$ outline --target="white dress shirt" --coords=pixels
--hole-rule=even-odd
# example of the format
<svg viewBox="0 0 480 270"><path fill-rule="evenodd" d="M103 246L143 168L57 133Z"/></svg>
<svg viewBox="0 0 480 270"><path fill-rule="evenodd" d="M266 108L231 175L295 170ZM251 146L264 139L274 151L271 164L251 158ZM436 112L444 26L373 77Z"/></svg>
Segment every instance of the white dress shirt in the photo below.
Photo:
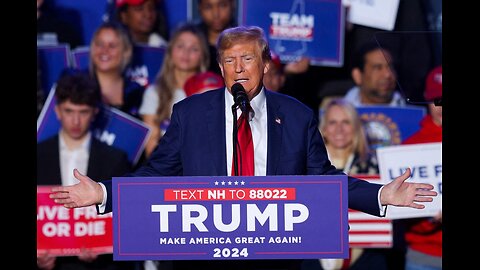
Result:
<svg viewBox="0 0 480 270"><path fill-rule="evenodd" d="M63 186L68 186L73 185L79 183L79 180L76 179L73 174L73 170L76 168L81 174L87 174L89 155L89 151L91 139L91 134L89 131L84 141L78 148L74 149L69 149L66 144L61 131L60 131L59 136L59 142L60 162L61 180Z"/></svg>
<svg viewBox="0 0 480 270"><path fill-rule="evenodd" d="M267 116L266 99L263 87L262 90L250 101L250 105L252 108L254 113L249 122L251 128L254 148L254 176L264 176L266 175L268 131L267 126ZM231 108L234 103L232 94L227 90L225 88L225 106L226 130L225 134L226 138L226 155L227 175L231 177L233 154L233 116ZM241 110L237 107L237 120L241 114Z"/></svg>

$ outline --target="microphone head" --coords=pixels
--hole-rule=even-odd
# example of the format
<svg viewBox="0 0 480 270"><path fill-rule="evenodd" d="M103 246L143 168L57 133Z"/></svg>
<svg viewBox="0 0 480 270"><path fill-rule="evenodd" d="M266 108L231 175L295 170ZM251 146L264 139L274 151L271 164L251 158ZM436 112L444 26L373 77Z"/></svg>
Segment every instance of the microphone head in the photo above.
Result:
<svg viewBox="0 0 480 270"><path fill-rule="evenodd" d="M233 84L231 88L232 94L234 97L238 95L239 92L245 92L245 90L242 84L238 83L234 83L236 84Z"/></svg>
<svg viewBox="0 0 480 270"><path fill-rule="evenodd" d="M233 97L233 98L235 105L238 105L242 111L242 112L246 112L247 108L247 104L249 103L248 97L244 88L240 83L236 83L232 85L231 90Z"/></svg>

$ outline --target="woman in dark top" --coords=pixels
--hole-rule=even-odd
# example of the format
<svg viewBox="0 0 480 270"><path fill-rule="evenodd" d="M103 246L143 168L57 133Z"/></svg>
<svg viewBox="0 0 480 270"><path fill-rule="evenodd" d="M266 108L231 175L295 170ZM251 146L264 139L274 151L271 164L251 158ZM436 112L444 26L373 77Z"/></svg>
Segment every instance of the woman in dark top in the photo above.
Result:
<svg viewBox="0 0 480 270"><path fill-rule="evenodd" d="M118 109L134 117L139 118L138 111L142 101L144 87L137 83L128 79L125 75L125 71L132 58L133 45L127 33L120 24L112 23L103 23L96 31L93 36L90 46L90 54L89 71L91 75L95 77L100 86L103 102L107 105Z"/></svg>

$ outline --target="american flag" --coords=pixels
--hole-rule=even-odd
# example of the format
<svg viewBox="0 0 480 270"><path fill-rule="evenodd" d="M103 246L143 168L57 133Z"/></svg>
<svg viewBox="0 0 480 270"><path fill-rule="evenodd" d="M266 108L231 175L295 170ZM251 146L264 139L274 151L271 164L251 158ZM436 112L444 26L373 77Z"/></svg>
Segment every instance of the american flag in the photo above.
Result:
<svg viewBox="0 0 480 270"><path fill-rule="evenodd" d="M349 246L355 248L387 248L392 247L392 223L390 219L377 217L356 210L348 209L349 221ZM352 175L353 177L365 180L374 183L380 183L380 175Z"/></svg>

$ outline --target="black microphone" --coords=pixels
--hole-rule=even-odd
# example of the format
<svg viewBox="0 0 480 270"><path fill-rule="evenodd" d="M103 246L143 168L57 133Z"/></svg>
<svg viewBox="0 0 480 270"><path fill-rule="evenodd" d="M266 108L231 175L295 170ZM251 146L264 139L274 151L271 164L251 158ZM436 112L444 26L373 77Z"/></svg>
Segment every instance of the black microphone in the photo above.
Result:
<svg viewBox="0 0 480 270"><path fill-rule="evenodd" d="M232 85L231 90L233 96L234 104L240 106L241 111L247 113L247 105L249 104L249 100L244 88L240 83L236 83Z"/></svg>

